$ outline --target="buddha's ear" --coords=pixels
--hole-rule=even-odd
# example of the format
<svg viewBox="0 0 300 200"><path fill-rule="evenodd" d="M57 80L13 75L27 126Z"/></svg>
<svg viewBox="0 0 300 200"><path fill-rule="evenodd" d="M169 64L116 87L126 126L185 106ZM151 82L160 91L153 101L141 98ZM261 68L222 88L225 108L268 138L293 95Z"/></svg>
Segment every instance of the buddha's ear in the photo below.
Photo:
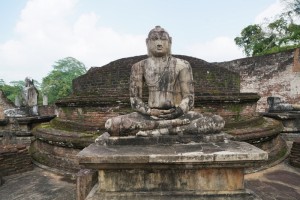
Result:
<svg viewBox="0 0 300 200"><path fill-rule="evenodd" d="M169 37L170 44L172 44L172 37Z"/></svg>

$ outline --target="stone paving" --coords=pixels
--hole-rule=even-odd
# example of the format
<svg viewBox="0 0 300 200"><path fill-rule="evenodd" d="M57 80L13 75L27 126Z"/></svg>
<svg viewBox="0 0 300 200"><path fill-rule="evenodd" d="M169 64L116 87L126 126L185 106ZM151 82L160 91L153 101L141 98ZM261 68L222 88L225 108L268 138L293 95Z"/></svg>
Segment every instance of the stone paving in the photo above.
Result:
<svg viewBox="0 0 300 200"><path fill-rule="evenodd" d="M65 180L63 176L57 175L53 173L37 167L35 167L34 170L19 174L4 177L4 184L0 188L0 200L75 200L75 181Z"/></svg>
<svg viewBox="0 0 300 200"><path fill-rule="evenodd" d="M5 182L0 188L0 200L75 200L75 181L66 180L61 176L45 170L36 167L33 171L31 171L15 175L4 177ZM254 191L263 200L300 200L300 169L291 166L285 161L271 168L258 172L246 175L246 179L245 184L247 189Z"/></svg>
<svg viewBox="0 0 300 200"><path fill-rule="evenodd" d="M245 180L246 178L245 187L253 191L259 196L260 196L262 200L300 200L300 168L297 168L290 166L287 161L287 160L275 166L262 171L246 175Z"/></svg>

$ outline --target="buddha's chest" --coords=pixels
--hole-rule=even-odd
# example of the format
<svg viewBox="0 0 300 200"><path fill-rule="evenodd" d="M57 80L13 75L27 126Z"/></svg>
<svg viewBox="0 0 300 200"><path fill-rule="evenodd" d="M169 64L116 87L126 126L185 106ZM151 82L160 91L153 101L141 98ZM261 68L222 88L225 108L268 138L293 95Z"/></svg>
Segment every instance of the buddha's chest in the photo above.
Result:
<svg viewBox="0 0 300 200"><path fill-rule="evenodd" d="M176 74L176 66L177 65L172 62L147 62L145 66L144 67L144 76L146 84L150 87L160 88L160 90L169 90L169 89L174 87L178 74L177 72Z"/></svg>

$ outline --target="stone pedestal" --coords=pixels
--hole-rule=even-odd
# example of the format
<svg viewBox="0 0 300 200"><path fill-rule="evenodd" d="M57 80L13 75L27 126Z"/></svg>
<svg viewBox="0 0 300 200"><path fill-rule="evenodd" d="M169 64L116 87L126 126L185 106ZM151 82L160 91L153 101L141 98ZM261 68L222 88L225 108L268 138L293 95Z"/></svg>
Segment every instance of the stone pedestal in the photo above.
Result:
<svg viewBox="0 0 300 200"><path fill-rule="evenodd" d="M250 192L245 190L244 185L244 169L251 166L256 162L262 161L267 159L267 153L247 143L241 142L228 141L226 142L218 142L198 143L194 142L174 144L169 145L158 143L151 145L102 145L92 144L80 152L77 156L81 165L85 168L98 170L98 183L92 190L86 199L90 200L103 199L116 199L133 200L144 199L148 200L157 199L218 199L259 199Z"/></svg>
<svg viewBox="0 0 300 200"><path fill-rule="evenodd" d="M300 131L300 111L283 111L279 112L275 112L261 113L265 116L268 117L273 118L282 122L283 126L283 128L282 132L285 133L296 133Z"/></svg>

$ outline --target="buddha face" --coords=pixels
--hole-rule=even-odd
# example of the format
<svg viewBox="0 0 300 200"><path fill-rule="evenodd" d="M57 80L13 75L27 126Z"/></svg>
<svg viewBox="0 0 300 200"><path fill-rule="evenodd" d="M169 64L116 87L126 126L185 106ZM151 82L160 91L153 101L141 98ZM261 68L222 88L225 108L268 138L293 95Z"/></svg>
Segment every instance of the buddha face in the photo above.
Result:
<svg viewBox="0 0 300 200"><path fill-rule="evenodd" d="M160 57L165 56L170 54L171 46L171 39L166 31L163 31L165 30L161 28L156 31L155 29L151 31L146 41L149 55L151 55L155 57Z"/></svg>

